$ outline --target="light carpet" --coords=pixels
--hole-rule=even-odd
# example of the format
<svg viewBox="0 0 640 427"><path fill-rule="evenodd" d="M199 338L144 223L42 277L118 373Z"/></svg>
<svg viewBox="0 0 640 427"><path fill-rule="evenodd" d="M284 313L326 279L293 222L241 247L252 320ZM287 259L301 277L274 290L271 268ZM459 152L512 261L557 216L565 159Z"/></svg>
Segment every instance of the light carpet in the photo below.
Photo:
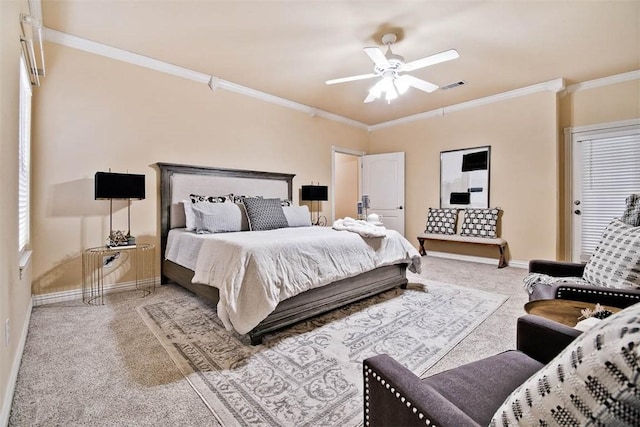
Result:
<svg viewBox="0 0 640 427"><path fill-rule="evenodd" d="M408 273L410 283L407 290L396 289L300 323L265 337L263 345L251 346L248 337L226 331L216 315L215 306L191 295L138 307L138 312L195 390L222 425L281 426L297 426L324 425L356 426L362 424L362 389L361 364L363 359L384 352L400 361L410 370L420 375L433 365L506 301L507 296L430 281Z"/></svg>

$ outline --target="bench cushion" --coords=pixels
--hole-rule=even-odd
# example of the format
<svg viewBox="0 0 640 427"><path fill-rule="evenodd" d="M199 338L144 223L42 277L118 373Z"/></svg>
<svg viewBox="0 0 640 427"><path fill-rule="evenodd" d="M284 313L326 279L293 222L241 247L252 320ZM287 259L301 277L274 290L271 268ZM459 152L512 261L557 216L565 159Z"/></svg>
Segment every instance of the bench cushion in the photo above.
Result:
<svg viewBox="0 0 640 427"><path fill-rule="evenodd" d="M447 235L432 233L425 233L418 235L418 239L449 241L465 243L473 243L489 245L496 245L498 246L507 244L505 240L497 237L493 238L477 237L470 236L452 235Z"/></svg>

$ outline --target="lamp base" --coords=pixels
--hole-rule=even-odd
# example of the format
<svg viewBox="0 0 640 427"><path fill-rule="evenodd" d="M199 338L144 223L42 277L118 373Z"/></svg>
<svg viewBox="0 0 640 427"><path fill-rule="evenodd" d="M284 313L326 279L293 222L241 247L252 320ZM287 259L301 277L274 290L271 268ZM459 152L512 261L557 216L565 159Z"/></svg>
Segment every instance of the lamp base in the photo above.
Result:
<svg viewBox="0 0 640 427"><path fill-rule="evenodd" d="M107 246L112 247L131 246L136 244L136 240L135 237L125 233L124 231L116 230L112 230L107 240Z"/></svg>

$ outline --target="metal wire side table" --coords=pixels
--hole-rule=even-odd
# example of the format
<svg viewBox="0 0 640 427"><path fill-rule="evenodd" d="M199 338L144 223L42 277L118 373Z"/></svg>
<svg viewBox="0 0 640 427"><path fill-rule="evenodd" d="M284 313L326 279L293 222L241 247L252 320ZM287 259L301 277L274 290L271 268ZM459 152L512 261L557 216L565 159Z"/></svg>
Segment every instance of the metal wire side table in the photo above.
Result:
<svg viewBox="0 0 640 427"><path fill-rule="evenodd" d="M83 251L82 261L83 293L83 302L93 305L104 305L104 289L105 283L114 284L133 268L135 272L135 287L143 293L143 297L155 290L155 244L138 244L134 246L118 247L110 247L106 246L90 248Z"/></svg>

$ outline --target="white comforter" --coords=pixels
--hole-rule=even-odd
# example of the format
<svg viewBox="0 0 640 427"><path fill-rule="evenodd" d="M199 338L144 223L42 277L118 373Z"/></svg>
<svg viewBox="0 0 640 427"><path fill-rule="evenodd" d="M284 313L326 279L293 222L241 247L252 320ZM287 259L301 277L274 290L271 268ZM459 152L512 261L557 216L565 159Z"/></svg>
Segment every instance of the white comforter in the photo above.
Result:
<svg viewBox="0 0 640 427"><path fill-rule="evenodd" d="M347 231L337 231L327 227L302 227L263 231L216 234L203 242L197 260L193 282L212 285L219 289L220 298L217 309L218 315L228 330L234 329L241 334L249 332L273 311L279 302L310 289L318 287L383 266L404 262L408 264L410 271L419 272L421 267L421 258L417 251L405 238L395 231L387 229L385 238L363 238L359 234Z"/></svg>

